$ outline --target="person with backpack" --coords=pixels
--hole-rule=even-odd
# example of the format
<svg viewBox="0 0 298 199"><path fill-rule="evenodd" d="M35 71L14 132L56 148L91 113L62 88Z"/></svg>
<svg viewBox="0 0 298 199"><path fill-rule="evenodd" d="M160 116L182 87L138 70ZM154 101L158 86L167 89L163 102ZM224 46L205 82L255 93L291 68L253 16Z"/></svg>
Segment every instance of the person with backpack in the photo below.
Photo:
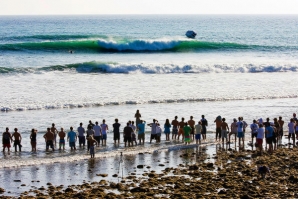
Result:
<svg viewBox="0 0 298 199"><path fill-rule="evenodd" d="M5 148L8 148L8 153L10 150L12 138L11 134L9 133L9 129L10 128L6 127L6 131L2 134L2 140L3 148L3 152L5 152Z"/></svg>

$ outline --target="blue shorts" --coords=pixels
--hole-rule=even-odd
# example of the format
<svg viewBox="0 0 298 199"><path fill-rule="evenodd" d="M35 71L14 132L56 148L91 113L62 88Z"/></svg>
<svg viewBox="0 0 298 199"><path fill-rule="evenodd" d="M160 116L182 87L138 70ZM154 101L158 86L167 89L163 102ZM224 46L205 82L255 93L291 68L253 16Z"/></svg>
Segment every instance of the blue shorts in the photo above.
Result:
<svg viewBox="0 0 298 199"><path fill-rule="evenodd" d="M195 134L195 138L196 140L200 140L201 138L201 134Z"/></svg>
<svg viewBox="0 0 298 199"><path fill-rule="evenodd" d="M106 140L107 138L107 134L102 134L102 140Z"/></svg>
<svg viewBox="0 0 298 199"><path fill-rule="evenodd" d="M93 155L95 153L94 146L90 146L90 155Z"/></svg>
<svg viewBox="0 0 298 199"><path fill-rule="evenodd" d="M75 147L75 142L69 142L69 146L71 147Z"/></svg>
<svg viewBox="0 0 298 199"><path fill-rule="evenodd" d="M244 133L242 132L238 132L237 137L239 138L243 138L244 137Z"/></svg>

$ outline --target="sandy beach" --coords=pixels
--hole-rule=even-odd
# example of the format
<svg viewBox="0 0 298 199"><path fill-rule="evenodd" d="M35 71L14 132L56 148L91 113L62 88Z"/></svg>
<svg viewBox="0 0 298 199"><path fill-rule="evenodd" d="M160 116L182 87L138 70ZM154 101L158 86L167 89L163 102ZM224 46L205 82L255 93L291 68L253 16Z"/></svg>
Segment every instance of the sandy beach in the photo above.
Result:
<svg viewBox="0 0 298 199"><path fill-rule="evenodd" d="M238 144L227 145L213 142L211 138L208 143L201 146L193 144L185 146L181 142L174 146L160 146L151 151L137 151L134 155L130 149L113 157L100 157L100 153L93 161L86 155L85 159L76 161L60 163L36 165L12 168L3 168L0 172L2 181L0 198L127 198L297 198L297 165L296 161L298 148L287 145L287 140L283 140L283 144L271 155L266 152L262 155L258 154L246 141L244 149L239 151ZM258 174L257 166L265 165L269 166L272 177L261 178Z"/></svg>

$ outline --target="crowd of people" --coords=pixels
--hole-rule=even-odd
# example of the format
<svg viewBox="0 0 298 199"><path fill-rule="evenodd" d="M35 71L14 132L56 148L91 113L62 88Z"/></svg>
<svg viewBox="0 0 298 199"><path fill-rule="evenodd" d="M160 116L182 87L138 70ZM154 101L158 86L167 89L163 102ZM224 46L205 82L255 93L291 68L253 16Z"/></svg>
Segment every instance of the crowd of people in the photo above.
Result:
<svg viewBox="0 0 298 199"><path fill-rule="evenodd" d="M123 134L124 146L129 147L137 144L142 145L145 141L145 129L147 125L151 128L150 143L155 140L158 144L161 140L162 131L166 136L166 141L170 141L170 135L172 132L172 140L182 141L188 144L195 141L196 144L201 144L201 139L206 140L208 122L202 114L200 121L195 122L192 115L187 122L183 116L179 122L176 115L173 120L166 119L163 129L160 123L155 119L150 123L146 124L146 121L142 120L138 109L135 115L136 121L128 121L126 125L123 129ZM243 120L243 117L234 118L230 126L223 117L219 116L213 121L216 125L215 136L215 140L225 142L229 145L231 136L235 135L235 144L239 140L239 147L244 147L244 139L247 128L250 127L251 140L261 153L263 149L263 141L265 137L266 145L269 144L268 152L271 153L277 148L277 143L282 140L284 123L281 117L273 119L272 123L268 117L264 122L262 118L253 121L250 126ZM87 140L87 149L90 153L91 157L94 158L95 148L101 145L106 145L107 135L109 128L104 119L100 125L96 120L95 124L90 120L86 130L81 122L75 133L73 127L66 133L62 127L59 132L53 123L47 130L43 137L45 140L47 152L50 148L54 151L57 144L57 136L58 138L59 150L64 150L66 141L69 142L69 146L72 150L76 150L76 142L79 141L79 146L84 148ZM3 153L7 147L9 152L12 142L16 151L21 151L22 145L21 146L22 137L16 127L11 135L8 126L2 136ZM298 122L295 112L288 125L288 138L293 140L293 146L295 146L295 137L298 137ZM120 144L120 129L121 125L116 118L112 126L114 145ZM32 128L30 136L32 151L36 151L37 135L37 130Z"/></svg>

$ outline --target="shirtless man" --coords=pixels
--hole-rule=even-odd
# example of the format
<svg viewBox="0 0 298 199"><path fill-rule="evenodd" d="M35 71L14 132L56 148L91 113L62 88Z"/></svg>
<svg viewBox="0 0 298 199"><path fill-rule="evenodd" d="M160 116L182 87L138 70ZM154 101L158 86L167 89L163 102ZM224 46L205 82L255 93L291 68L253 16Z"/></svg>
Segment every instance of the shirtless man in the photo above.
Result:
<svg viewBox="0 0 298 199"><path fill-rule="evenodd" d="M195 133L194 134L195 130L195 121L193 120L193 116L190 116L190 120L188 121L188 125L189 125L191 129L191 134L190 132L192 139L193 142L195 138L194 139Z"/></svg>
<svg viewBox="0 0 298 199"><path fill-rule="evenodd" d="M184 141L184 130L183 129L185 125L184 119L182 116L182 120L183 121L179 122L178 126L179 125L178 140L179 140L181 134L182 136L182 141Z"/></svg>
<svg viewBox="0 0 298 199"><path fill-rule="evenodd" d="M65 149L65 138L66 134L63 130L63 128L61 128L61 130L58 134L60 139L59 140L59 149L60 151L62 146L64 151Z"/></svg>
<svg viewBox="0 0 298 199"><path fill-rule="evenodd" d="M216 142L218 137L219 142L221 138L221 133L222 129L221 128L222 121L220 116L219 116L215 119L214 123L216 123Z"/></svg>
<svg viewBox="0 0 298 199"><path fill-rule="evenodd" d="M5 152L5 148L8 148L8 153L10 150L12 138L11 134L9 133L9 129L10 128L6 127L6 130L2 135L3 151L4 152Z"/></svg>
<svg viewBox="0 0 298 199"><path fill-rule="evenodd" d="M15 128L14 131L15 131L12 135L12 139L14 142L15 152L17 152L17 146L19 146L19 151L21 151L21 146L22 148L21 141L22 138L20 133L19 133L17 128Z"/></svg>
<svg viewBox="0 0 298 199"><path fill-rule="evenodd" d="M222 143L224 143L224 138L226 138L226 143L227 141L227 135L229 131L229 127L227 123L225 122L225 118L222 119L221 128L221 133Z"/></svg>
<svg viewBox="0 0 298 199"><path fill-rule="evenodd" d="M278 135L279 137L280 142L282 139L283 133L283 129L284 121L283 121L281 116L279 116L279 118L278 122L280 126Z"/></svg>
<svg viewBox="0 0 298 199"><path fill-rule="evenodd" d="M173 122L171 123L173 127L172 130L172 140L175 139L175 141L178 133L178 127L179 123L177 119L178 117L179 116L175 116L175 119L171 121Z"/></svg>
<svg viewBox="0 0 298 199"><path fill-rule="evenodd" d="M46 144L46 151L50 150L49 149L50 146L54 152L54 147L53 143L54 139L54 135L51 131L51 128L47 128L47 132L45 133L43 137L45 138Z"/></svg>
<svg viewBox="0 0 298 199"><path fill-rule="evenodd" d="M98 145L99 147L99 143L97 143L97 142L94 138L93 136L89 136L88 139L89 144L90 142L90 152L91 158L94 158L95 156L95 144L97 146Z"/></svg>
<svg viewBox="0 0 298 199"><path fill-rule="evenodd" d="M58 132L58 130L56 128L54 123L52 123L51 131L54 135L54 142L56 146L56 139Z"/></svg>
<svg viewBox="0 0 298 199"><path fill-rule="evenodd" d="M202 117L201 121L202 129L201 133L204 141L205 139L206 141L206 135L207 131L208 121L206 120L204 115L200 116Z"/></svg>
<svg viewBox="0 0 298 199"><path fill-rule="evenodd" d="M233 120L233 123L231 123L231 129L230 127L231 131L229 134L229 142L230 144L230 139L231 135L235 135L235 144L236 142L237 128L237 121L235 117Z"/></svg>

